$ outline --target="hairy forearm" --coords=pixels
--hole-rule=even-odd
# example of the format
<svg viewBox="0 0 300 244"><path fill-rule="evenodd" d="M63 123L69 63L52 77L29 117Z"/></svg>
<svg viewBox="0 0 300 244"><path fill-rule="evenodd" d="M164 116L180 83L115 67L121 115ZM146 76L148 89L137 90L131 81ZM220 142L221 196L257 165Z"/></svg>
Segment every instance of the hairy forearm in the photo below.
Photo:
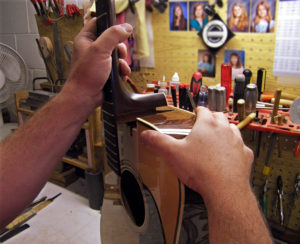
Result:
<svg viewBox="0 0 300 244"><path fill-rule="evenodd" d="M0 144L0 194L1 198L0 205L0 227L4 225L20 212L26 205L30 203L39 192L49 177L59 161L68 149L78 134L80 128L87 118L92 106L85 101L73 95L70 89L65 89L60 93L46 105L38 111L35 114L29 121L10 137Z"/></svg>
<svg viewBox="0 0 300 244"><path fill-rule="evenodd" d="M229 243L227 244L236 243L242 243L246 244L254 243L269 244L273 243L271 239L269 231L262 216L253 193L249 186L249 190L242 192L237 190L235 193L226 195L222 194L215 196L213 201L207 201L209 223L210 243Z"/></svg>

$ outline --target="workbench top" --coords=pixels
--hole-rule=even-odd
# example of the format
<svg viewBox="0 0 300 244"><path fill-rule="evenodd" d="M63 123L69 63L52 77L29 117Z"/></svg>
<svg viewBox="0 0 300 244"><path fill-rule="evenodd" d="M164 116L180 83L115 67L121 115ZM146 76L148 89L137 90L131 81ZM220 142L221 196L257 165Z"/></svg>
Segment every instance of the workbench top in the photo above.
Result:
<svg viewBox="0 0 300 244"><path fill-rule="evenodd" d="M44 196L52 197L61 192L62 194L46 207L40 211L31 219L27 222L31 227L18 234L5 242L7 244L25 244L30 243L34 244L43 243L83 244L95 244L100 243L100 215L99 211L93 210L89 207L88 199L74 193L66 189L48 182L37 197L36 200Z"/></svg>

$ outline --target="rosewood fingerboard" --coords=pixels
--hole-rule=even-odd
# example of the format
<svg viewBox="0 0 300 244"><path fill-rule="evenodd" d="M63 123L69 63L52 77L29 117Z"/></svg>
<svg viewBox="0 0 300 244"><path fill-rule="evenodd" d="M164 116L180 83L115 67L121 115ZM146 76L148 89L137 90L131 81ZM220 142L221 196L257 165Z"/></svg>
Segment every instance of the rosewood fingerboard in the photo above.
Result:
<svg viewBox="0 0 300 244"><path fill-rule="evenodd" d="M130 92L127 90L119 73L119 68L118 55L115 49L112 54L112 68L111 73L104 88L104 101L102 107L102 115L104 126L105 144L107 159L109 166L120 176L120 160L118 140L118 124L121 121L135 121L136 117L142 115L156 113L156 107L162 106L166 106L167 102L164 94L153 94L143 95ZM114 2L110 0L98 0L96 3L97 31L97 36L99 36L109 27L115 24L115 17Z"/></svg>

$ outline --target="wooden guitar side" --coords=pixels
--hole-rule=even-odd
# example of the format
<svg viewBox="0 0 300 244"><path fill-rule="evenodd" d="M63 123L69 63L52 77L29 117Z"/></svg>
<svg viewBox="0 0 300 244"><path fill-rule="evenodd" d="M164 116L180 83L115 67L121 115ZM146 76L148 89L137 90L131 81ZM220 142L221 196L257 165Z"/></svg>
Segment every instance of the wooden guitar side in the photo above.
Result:
<svg viewBox="0 0 300 244"><path fill-rule="evenodd" d="M184 204L184 187L175 174L169 164L162 159L145 148L143 144L138 143L139 159L136 166L142 179L144 185L148 188L154 199L160 216L166 244L178 244ZM149 130L149 128L141 123L138 123L137 129L139 135L145 130Z"/></svg>

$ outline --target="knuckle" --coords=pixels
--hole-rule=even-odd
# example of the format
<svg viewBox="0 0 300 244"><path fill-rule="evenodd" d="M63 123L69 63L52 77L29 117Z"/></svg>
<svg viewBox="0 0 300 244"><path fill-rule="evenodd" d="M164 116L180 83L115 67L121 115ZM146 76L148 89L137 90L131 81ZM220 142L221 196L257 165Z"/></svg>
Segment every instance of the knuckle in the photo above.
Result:
<svg viewBox="0 0 300 244"><path fill-rule="evenodd" d="M247 158L250 165L252 165L254 158L254 153L253 152L249 147L245 146L245 153Z"/></svg>

